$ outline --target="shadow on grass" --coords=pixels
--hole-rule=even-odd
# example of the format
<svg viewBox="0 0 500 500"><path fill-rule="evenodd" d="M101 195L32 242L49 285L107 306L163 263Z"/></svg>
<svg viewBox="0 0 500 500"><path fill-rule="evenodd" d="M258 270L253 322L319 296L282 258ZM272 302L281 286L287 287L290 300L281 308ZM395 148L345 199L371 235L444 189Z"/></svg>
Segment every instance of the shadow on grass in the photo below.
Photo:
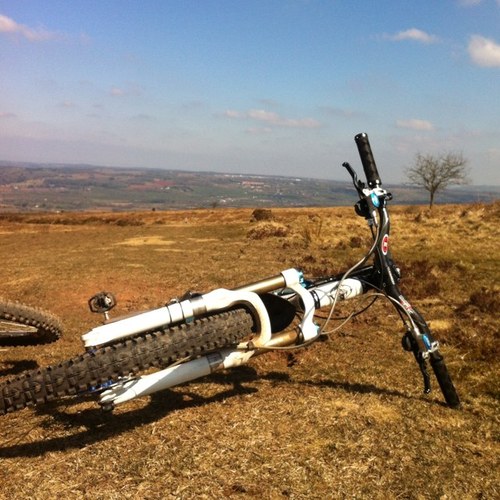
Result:
<svg viewBox="0 0 500 500"><path fill-rule="evenodd" d="M305 385L310 386L328 387L336 389L340 389L350 393L361 394L369 393L379 395L395 396L401 398L412 399L411 397L399 391L381 388L371 384L341 382L325 379L321 380L313 381L307 381L301 382Z"/></svg>
<svg viewBox="0 0 500 500"><path fill-rule="evenodd" d="M65 451L71 449L80 449L97 442L119 435L128 431L156 421L175 411L202 406L223 401L228 398L244 394L257 392L256 388L243 386L245 382L255 381L259 378L255 370L249 367L240 367L229 373L214 374L208 378L198 380L233 386L210 397L204 397L186 390L190 384L177 387L175 392L168 390L150 395L150 404L137 410L116 414L103 412L99 407L83 410L77 413L68 413L64 410L73 403L81 403L82 399L64 400L39 406L32 409L40 415L47 415L69 430L83 428L85 429L70 435L47 438L32 443L14 444L0 447L0 458L17 457L36 457L51 452ZM52 424L48 423L47 428Z"/></svg>
<svg viewBox="0 0 500 500"><path fill-rule="evenodd" d="M0 377L16 375L26 371L37 369L39 366L35 360L5 360L1 362L0 367Z"/></svg>
<svg viewBox="0 0 500 500"><path fill-rule="evenodd" d="M204 397L188 390L189 384L177 386L176 391L167 390L151 395L149 404L139 409L117 414L104 412L98 407L83 410L77 413L68 413L64 410L70 406L68 399L33 408L40 415L47 415L70 431L77 428L85 429L70 435L47 438L36 442L19 444L9 444L0 448L0 458L17 457L36 457L51 452L62 452L72 449L81 449L92 444L124 433L133 429L149 424L167 416L170 412L199 407L220 402L231 397L258 392L258 388L242 385L260 379L280 383L290 382L290 375L282 372L272 372L259 376L254 368L243 366L226 373L216 373L204 379L200 379L198 383L205 381L225 385L231 385L232 387L209 397ZM399 392L380 388L370 384L339 382L325 379L313 382L309 381L297 382L300 384L310 386L325 386L356 394L365 393L394 396L407 399L418 399ZM49 422L45 424L49 429L53 423ZM83 399L77 399L74 403L80 403Z"/></svg>

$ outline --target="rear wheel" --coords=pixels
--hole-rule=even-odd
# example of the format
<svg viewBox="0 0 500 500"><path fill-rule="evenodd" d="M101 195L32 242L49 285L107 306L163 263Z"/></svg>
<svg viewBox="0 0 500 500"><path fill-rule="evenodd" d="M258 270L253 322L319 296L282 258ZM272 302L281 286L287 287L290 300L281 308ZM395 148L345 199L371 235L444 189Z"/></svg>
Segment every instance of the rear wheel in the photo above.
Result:
<svg viewBox="0 0 500 500"><path fill-rule="evenodd" d="M94 350L61 363L57 365L31 371L0 385L0 414L19 410L27 406L41 404L69 395L91 391L98 391L120 379L152 367L164 368L180 359L199 356L226 346L234 345L252 334L253 318L246 309L236 309L230 311L198 319L190 323L178 325L164 330L151 332Z"/></svg>
<svg viewBox="0 0 500 500"><path fill-rule="evenodd" d="M28 345L45 344L53 342L60 338L62 331L62 327L60 321L53 315L45 311L16 302L0 300L0 346L13 346Z"/></svg>

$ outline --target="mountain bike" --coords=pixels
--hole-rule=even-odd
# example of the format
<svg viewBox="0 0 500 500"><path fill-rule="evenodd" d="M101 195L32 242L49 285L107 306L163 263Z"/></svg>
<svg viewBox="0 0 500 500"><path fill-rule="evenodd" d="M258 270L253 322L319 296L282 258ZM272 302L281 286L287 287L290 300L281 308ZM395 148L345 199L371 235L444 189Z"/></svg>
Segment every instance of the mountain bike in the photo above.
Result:
<svg viewBox="0 0 500 500"><path fill-rule="evenodd" d="M400 271L394 261L389 247L390 221L387 205L393 196L383 188L367 135L361 132L355 138L367 182L361 181L349 163L342 164L350 175L359 199L355 205L356 214L365 219L372 235L372 244L362 259L343 273L319 278L306 278L299 269L286 269L278 274L231 289L220 288L204 293L187 292L184 296L172 300L162 307L120 319L109 319L109 312L117 303L112 293L100 292L89 300L90 310L104 314L104 322L81 337L86 349L83 354L53 366L28 372L0 385L0 413L6 413L71 395L93 394L104 410L111 410L118 404L206 376L216 371L246 364L255 356L278 350L299 349L327 336L326 327L338 303L366 294L385 297L394 306L404 325L402 347L413 354L422 375L425 394L431 391L430 365L437 379L446 403L453 408L460 407L460 400L449 374L439 347L422 315L412 305L399 289ZM316 311L320 309L328 310L328 317L321 327L316 322Z"/></svg>
<svg viewBox="0 0 500 500"><path fill-rule="evenodd" d="M0 346L23 346L53 343L61 337L62 327L59 319L49 312L17 302L8 301L0 298Z"/></svg>

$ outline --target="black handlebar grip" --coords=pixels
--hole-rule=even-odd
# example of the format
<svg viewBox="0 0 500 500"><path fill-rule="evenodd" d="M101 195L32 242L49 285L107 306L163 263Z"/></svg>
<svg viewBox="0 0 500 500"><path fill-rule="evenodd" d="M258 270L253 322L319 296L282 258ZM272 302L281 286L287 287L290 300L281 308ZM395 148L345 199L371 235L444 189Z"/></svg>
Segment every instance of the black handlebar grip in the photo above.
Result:
<svg viewBox="0 0 500 500"><path fill-rule="evenodd" d="M357 145L364 171L367 179L368 185L371 189L381 185L381 181L374 158L372 152L368 138L367 133L360 133L355 136L355 141Z"/></svg>

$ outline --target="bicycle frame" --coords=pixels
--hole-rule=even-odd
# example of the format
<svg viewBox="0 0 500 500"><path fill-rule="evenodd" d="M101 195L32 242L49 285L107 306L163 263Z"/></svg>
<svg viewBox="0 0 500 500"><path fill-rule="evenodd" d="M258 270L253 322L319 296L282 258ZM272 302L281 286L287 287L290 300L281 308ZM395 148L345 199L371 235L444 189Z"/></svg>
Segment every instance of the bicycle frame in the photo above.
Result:
<svg viewBox="0 0 500 500"><path fill-rule="evenodd" d="M181 322L188 322L199 316L228 309L237 305L249 308L256 321L257 331L253 338L234 347L212 352L207 355L168 367L155 373L123 380L104 390L100 395L100 404L107 409L117 404L205 376L215 371L245 364L253 357L277 348L306 345L319 338L322 332L314 322L315 310L327 307L334 308L338 301L348 300L371 291L381 292L391 301L398 311L406 327L409 349L413 351L424 378L425 392L430 392L430 384L425 362L432 353L437 353L438 345L432 338L428 327L421 315L415 310L401 292L398 285L400 273L393 261L389 247L390 219L386 204L393 196L382 188L377 172L369 164L365 171L373 183L367 187L358 180L356 174L349 164L343 164L351 175L360 200L355 206L357 214L364 217L372 231L373 245L363 259L342 275L307 282L299 270L288 269L274 276L230 290L218 289L202 295L174 301L161 308L129 318L99 326L82 337L86 348L93 348L150 330ZM295 302L301 312L302 319L295 331L272 334L270 316L261 296L270 292L282 298ZM372 255L375 263L369 266L363 266Z"/></svg>

